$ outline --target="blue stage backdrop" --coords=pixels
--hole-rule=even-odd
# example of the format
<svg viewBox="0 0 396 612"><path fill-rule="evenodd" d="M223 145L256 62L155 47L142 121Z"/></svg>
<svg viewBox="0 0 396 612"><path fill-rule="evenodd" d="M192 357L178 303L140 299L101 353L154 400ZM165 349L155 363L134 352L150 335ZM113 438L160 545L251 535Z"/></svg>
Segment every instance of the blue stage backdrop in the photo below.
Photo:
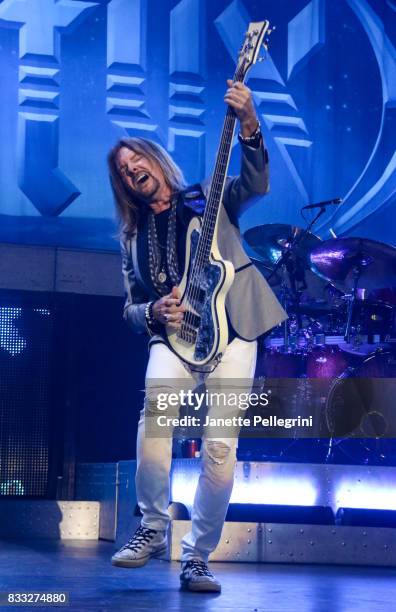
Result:
<svg viewBox="0 0 396 612"><path fill-rule="evenodd" d="M267 61L254 65L247 83L252 88L270 154L271 164L271 193L245 212L241 219L242 230L263 223L283 222L303 225L299 211L302 205L339 196L344 198L343 206L329 210L317 231L325 239L332 228L337 235L363 236L396 244L396 225L393 218L396 188L396 0L143 0L1 0L0 5L0 241L117 250L113 204L107 176L106 153L118 138L127 134L151 137L169 149L191 182L210 174L224 113L223 97L226 78L233 74L234 62L249 20L269 19L277 28L271 37ZM238 173L239 153L236 144L230 173Z"/></svg>

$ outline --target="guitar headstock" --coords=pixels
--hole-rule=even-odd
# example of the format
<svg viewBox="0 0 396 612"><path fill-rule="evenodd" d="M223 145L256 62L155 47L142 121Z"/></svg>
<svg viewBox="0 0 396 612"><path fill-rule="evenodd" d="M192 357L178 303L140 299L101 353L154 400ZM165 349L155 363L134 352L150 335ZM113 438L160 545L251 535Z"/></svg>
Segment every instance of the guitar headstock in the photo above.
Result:
<svg viewBox="0 0 396 612"><path fill-rule="evenodd" d="M250 67L260 60L259 53L262 45L267 51L267 40L264 40L266 36L270 35L274 28L270 29L270 24L268 20L260 22L251 22L246 33L244 42L239 53L236 71L235 75L239 80L243 80Z"/></svg>

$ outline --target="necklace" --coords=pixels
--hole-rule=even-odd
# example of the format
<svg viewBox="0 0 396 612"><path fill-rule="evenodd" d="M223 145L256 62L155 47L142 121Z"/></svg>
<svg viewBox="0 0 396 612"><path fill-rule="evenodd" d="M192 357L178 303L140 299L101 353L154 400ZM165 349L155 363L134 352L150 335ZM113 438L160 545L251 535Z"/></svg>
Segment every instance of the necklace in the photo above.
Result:
<svg viewBox="0 0 396 612"><path fill-rule="evenodd" d="M156 217L154 214L155 238L156 236L157 243L160 249L160 270L157 275L158 281L162 284L166 283L167 279L166 266L166 256L167 244L163 245L160 241L158 235L158 230L156 221Z"/></svg>
<svg viewBox="0 0 396 612"><path fill-rule="evenodd" d="M158 235L154 213L149 215L149 230L148 234L149 248L149 260L150 274L155 288L160 295L164 295L169 292L172 286L179 284L179 279L178 262L176 244L176 199L174 199L169 210L169 214L167 226L166 245L160 243L158 239Z"/></svg>

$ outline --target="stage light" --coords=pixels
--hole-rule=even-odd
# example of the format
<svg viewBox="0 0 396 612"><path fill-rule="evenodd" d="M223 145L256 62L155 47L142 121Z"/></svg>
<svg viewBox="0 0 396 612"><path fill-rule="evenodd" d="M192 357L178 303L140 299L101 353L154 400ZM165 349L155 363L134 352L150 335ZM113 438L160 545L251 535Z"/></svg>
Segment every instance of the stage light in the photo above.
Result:
<svg viewBox="0 0 396 612"><path fill-rule="evenodd" d="M237 479L236 478L231 499L231 503L247 504L262 504L285 505L312 506L316 504L317 494L314 484L309 479L305 478L298 479L294 478L286 478L280 479L278 475L274 478L268 477L263 481L252 482L251 480L244 482ZM198 466L193 469L186 471L173 470L171 481L171 500L174 502L180 502L188 506L192 505L199 475Z"/></svg>
<svg viewBox="0 0 396 612"><path fill-rule="evenodd" d="M383 484L375 484L361 483L354 481L343 481L336 490L336 504L337 508L343 507L352 508L396 510L396 482L394 487L390 487L389 483Z"/></svg>
<svg viewBox="0 0 396 612"><path fill-rule="evenodd" d="M199 474L197 470L192 471L188 474L184 473L177 473L176 471L172 474L171 483L171 501L183 503L186 507L191 507L193 503L195 493L198 481Z"/></svg>
<svg viewBox="0 0 396 612"><path fill-rule="evenodd" d="M23 484L21 480L17 480L6 480L0 483L0 495L6 495L4 496L13 495L24 495L25 492Z"/></svg>
<svg viewBox="0 0 396 612"><path fill-rule="evenodd" d="M23 352L26 347L26 340L20 335L18 330L14 323L14 321L20 318L22 313L22 308L18 307L0 307L0 347L5 350L11 355L14 356Z"/></svg>
<svg viewBox="0 0 396 612"><path fill-rule="evenodd" d="M354 477L342 474L337 470L327 483L327 494L323 497L323 488L325 484L315 471L312 475L306 473L298 474L294 471L288 474L282 473L277 469L272 472L268 463L267 469L262 473L245 477L241 471L237 471L230 503L278 505L283 506L303 506L330 505L335 513L339 507L392 510L396 510L396 481L393 486L391 475L386 475L382 472L373 471L371 479L368 475L362 472ZM172 501L180 502L188 506L192 505L199 475L199 460L188 460L188 464L176 465L172 472L171 485ZM377 479L377 473L383 477L383 482L379 483Z"/></svg>
<svg viewBox="0 0 396 612"><path fill-rule="evenodd" d="M281 478L277 475L272 478L267 476L264 481L247 481L235 480L234 487L230 503L270 504L285 505L311 506L316 504L317 493L313 483L307 478L297 479L293 477Z"/></svg>

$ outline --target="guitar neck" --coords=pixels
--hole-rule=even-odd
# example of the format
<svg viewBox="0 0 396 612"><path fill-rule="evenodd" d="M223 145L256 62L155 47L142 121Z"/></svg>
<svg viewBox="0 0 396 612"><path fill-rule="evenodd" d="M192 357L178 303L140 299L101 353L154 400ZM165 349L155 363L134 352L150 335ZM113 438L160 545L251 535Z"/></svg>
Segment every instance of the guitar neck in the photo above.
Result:
<svg viewBox="0 0 396 612"><path fill-rule="evenodd" d="M236 123L236 118L235 114L229 106L226 112L214 169L213 176L203 219L202 229L198 247L199 259L202 263L207 261L211 251L219 210L223 195L230 158ZM237 71L234 76L233 81L244 82L244 77L241 71Z"/></svg>
<svg viewBox="0 0 396 612"><path fill-rule="evenodd" d="M194 272L205 266L210 257L220 206L222 201L229 163L236 122L236 116L232 109L228 107L226 113L215 163L215 168L206 206L194 264ZM260 47L263 44L264 36L270 33L268 21L250 23L238 59L236 71L233 78L233 82L244 82L248 70L257 60Z"/></svg>

